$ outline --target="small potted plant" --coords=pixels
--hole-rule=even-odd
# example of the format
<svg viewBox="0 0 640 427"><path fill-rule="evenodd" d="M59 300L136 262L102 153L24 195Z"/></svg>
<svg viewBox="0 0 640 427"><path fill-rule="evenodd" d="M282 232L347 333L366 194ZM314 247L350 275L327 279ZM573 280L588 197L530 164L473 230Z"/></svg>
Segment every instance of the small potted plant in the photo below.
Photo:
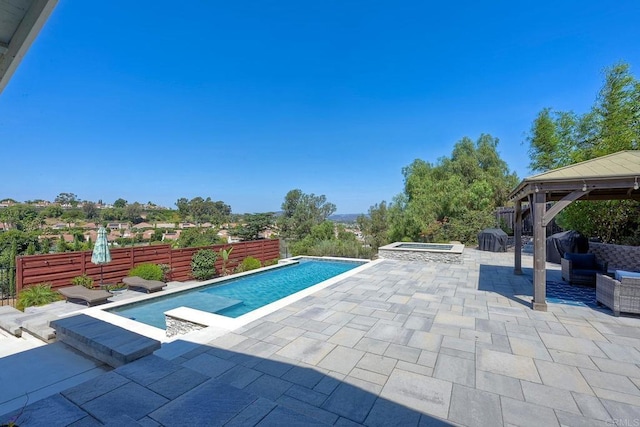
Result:
<svg viewBox="0 0 640 427"><path fill-rule="evenodd" d="M123 283L120 283L116 284L106 285L106 290L111 293L115 295L118 295L123 293L127 290L127 286Z"/></svg>

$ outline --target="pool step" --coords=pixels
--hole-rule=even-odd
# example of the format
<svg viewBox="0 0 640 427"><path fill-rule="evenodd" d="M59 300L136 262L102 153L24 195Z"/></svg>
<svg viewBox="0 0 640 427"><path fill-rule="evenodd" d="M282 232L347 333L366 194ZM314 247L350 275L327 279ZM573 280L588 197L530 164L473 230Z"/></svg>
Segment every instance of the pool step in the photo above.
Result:
<svg viewBox="0 0 640 427"><path fill-rule="evenodd" d="M201 291L202 301L205 302L206 300L207 309L206 311L213 313L217 313L221 311L238 305L243 303L243 301L220 296L211 294ZM197 309L197 307L193 307Z"/></svg>
<svg viewBox="0 0 640 427"><path fill-rule="evenodd" d="M113 367L118 367L150 354L161 347L160 342L117 326L86 315L82 314L52 321L51 326L55 329L58 340L80 351Z"/></svg>

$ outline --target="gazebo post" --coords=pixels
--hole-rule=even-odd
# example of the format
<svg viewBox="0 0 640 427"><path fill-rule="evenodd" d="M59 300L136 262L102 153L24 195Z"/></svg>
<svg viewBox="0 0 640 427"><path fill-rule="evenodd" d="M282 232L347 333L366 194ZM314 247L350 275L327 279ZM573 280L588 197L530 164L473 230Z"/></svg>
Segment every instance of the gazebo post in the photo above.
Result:
<svg viewBox="0 0 640 427"><path fill-rule="evenodd" d="M546 296L546 228L543 223L546 205L546 196L544 192L535 192L533 201L534 241L534 251L533 264L534 268L533 275L533 285L534 283L532 309L540 311L547 311Z"/></svg>
<svg viewBox="0 0 640 427"><path fill-rule="evenodd" d="M515 220L514 229L515 245L514 274L518 275L522 274L522 212L522 204L521 200L517 200L515 204Z"/></svg>

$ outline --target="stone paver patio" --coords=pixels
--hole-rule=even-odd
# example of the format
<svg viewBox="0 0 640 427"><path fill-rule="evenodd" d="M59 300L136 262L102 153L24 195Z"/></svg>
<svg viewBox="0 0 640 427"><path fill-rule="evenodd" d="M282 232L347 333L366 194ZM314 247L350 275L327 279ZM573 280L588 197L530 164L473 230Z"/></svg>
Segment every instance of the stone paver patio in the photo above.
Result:
<svg viewBox="0 0 640 427"><path fill-rule="evenodd" d="M481 252L465 248L464 264L441 264L387 260L237 330L202 345L181 341L165 344L158 352L25 407L19 416L18 425L142 425L146 426L243 425L425 425L516 426L639 425L640 421L640 319L636 317L613 317L610 310L550 303L548 312L534 312L528 307L531 296L531 258L524 258L525 275L513 275L513 254ZM548 280L561 280L558 266L549 265ZM12 413L0 418L5 423Z"/></svg>

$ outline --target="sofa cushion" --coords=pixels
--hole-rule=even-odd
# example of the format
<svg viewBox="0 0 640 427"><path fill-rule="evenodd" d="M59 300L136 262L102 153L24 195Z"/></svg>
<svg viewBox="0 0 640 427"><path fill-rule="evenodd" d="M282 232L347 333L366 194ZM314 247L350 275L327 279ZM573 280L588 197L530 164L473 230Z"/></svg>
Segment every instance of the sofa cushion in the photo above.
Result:
<svg viewBox="0 0 640 427"><path fill-rule="evenodd" d="M615 279L619 281L620 281L625 277L633 277L635 278L640 277L640 272L634 272L622 270L616 270L615 273Z"/></svg>
<svg viewBox="0 0 640 427"><path fill-rule="evenodd" d="M572 261L573 265L573 269L595 269L595 255L591 253L565 253L564 256L565 259Z"/></svg>

